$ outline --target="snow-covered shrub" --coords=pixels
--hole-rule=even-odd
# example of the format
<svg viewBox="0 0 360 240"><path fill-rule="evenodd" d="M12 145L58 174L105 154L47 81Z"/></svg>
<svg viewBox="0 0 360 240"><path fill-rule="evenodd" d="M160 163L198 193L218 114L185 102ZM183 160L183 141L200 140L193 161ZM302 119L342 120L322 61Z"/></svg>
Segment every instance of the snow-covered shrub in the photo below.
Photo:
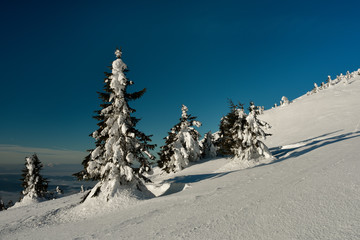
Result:
<svg viewBox="0 0 360 240"><path fill-rule="evenodd" d="M94 118L98 120L99 129L93 132L91 136L95 139L96 149L90 150L90 154L83 161L84 170L78 173L74 174L80 180L100 180L86 198L97 197L107 201L117 195L120 190L127 187L131 190L140 190L144 193L149 194L143 182L149 180L142 174L151 171L150 164L148 158L154 159L154 156L148 152L156 146L149 144L151 136L146 135L135 128L139 120L133 116L135 110L130 107L128 102L139 98L145 93L146 88L138 92L130 93L127 90L128 86L134 84L126 78L127 66L121 59L122 53L118 48L115 52L117 59L113 61L111 68L112 72L106 74L104 92L98 93L102 100L101 109Z"/></svg>
<svg viewBox="0 0 360 240"><path fill-rule="evenodd" d="M56 193L59 195L63 194L63 190L58 186L56 188Z"/></svg>
<svg viewBox="0 0 360 240"><path fill-rule="evenodd" d="M217 156L217 153L216 148L214 144L214 139L212 133L211 135L211 131L207 132L204 137L200 142L201 154L201 158L205 159L209 158L213 158Z"/></svg>
<svg viewBox="0 0 360 240"><path fill-rule="evenodd" d="M2 199L0 199L0 211L6 210L5 204L4 203Z"/></svg>
<svg viewBox="0 0 360 240"><path fill-rule="evenodd" d="M194 126L198 127L202 126L200 122L195 120L197 118L187 114L188 108L184 105L182 105L182 115L179 123L172 127L168 135L165 139L165 145L161 147L160 154L159 152L160 159L158 162L158 166L168 173L173 172L179 171L188 166L189 162L194 162L200 159L201 151L200 153L199 138L200 134L194 128Z"/></svg>
<svg viewBox="0 0 360 240"><path fill-rule="evenodd" d="M290 102L287 97L283 96L281 99L280 104L281 106L285 106L289 104L290 104Z"/></svg>
<svg viewBox="0 0 360 240"><path fill-rule="evenodd" d="M261 114L260 115L264 113L264 106L258 106L257 109L257 114Z"/></svg>
<svg viewBox="0 0 360 240"><path fill-rule="evenodd" d="M351 75L349 71L346 72L346 77L344 78L349 79L351 78Z"/></svg>
<svg viewBox="0 0 360 240"><path fill-rule="evenodd" d="M331 87L333 84L333 82L330 75L328 75L326 86L329 87Z"/></svg>
<svg viewBox="0 0 360 240"><path fill-rule="evenodd" d="M21 192L22 198L20 202L25 201L28 199L37 200L47 198L48 194L47 190L48 186L48 181L41 176L40 172L43 166L36 154L35 154L30 157L25 157L25 167L22 171L22 187L25 189Z"/></svg>
<svg viewBox="0 0 360 240"><path fill-rule="evenodd" d="M322 81L320 88L318 89L322 90L326 89L326 84L323 82Z"/></svg>
<svg viewBox="0 0 360 240"><path fill-rule="evenodd" d="M319 88L317 84L315 83L314 82L314 87L312 91L310 92L313 93L317 93L319 90Z"/></svg>

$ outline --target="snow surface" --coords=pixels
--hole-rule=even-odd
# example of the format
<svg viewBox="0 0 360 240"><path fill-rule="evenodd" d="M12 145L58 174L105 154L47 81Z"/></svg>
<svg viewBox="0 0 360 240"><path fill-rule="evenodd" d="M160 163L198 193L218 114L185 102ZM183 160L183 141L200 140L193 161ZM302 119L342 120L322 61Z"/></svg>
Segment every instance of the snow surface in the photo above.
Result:
<svg viewBox="0 0 360 240"><path fill-rule="evenodd" d="M349 79L349 85L338 84L314 94L296 99L288 105L267 111L258 117L272 125L272 135L265 142L277 159L246 169L242 166L225 158L221 158L201 161L177 173L163 174L156 168L152 177L153 182L149 187L157 197L145 200L136 198L126 191L109 205L97 205L95 200L79 204L84 192L58 199L15 208L0 212L0 239L277 239L360 239L360 106L360 76Z"/></svg>

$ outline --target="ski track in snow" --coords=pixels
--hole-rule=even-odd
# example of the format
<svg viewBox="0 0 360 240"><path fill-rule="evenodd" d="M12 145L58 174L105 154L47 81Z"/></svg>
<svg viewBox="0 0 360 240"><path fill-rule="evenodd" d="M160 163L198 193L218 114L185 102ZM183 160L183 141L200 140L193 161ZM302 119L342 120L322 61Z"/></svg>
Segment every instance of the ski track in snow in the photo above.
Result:
<svg viewBox="0 0 360 240"><path fill-rule="evenodd" d="M277 159L257 162L252 165L244 166L225 158L220 158L199 162L175 174L161 174L156 168L152 177L154 183L150 187L158 197L152 199L140 200L124 195L114 204L100 205L93 202L86 205L79 204L82 194L77 194L62 198L0 212L0 239L178 239L274 239L278 240L299 239L360 239L360 159L360 134L358 130L360 122L360 105L358 98L360 91L360 80L358 76L350 85L337 85L310 96L303 96L287 106L267 111L260 117L274 126L270 132L274 134L266 142Z"/></svg>

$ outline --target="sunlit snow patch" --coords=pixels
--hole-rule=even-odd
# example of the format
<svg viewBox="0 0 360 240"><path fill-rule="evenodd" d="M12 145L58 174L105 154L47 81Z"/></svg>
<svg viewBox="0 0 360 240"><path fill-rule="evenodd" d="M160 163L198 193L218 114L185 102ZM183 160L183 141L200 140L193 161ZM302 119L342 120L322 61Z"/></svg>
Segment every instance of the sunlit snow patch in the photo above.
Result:
<svg viewBox="0 0 360 240"><path fill-rule="evenodd" d="M146 186L150 192L151 191L156 197L161 196L169 195L175 193L180 192L190 187L190 185L185 183L178 183L174 182L172 183L154 184L150 184L146 185Z"/></svg>
<svg viewBox="0 0 360 240"><path fill-rule="evenodd" d="M272 158L252 159L248 160L230 159L229 158L229 162L222 167L220 168L216 171L214 172L223 172L240 170L254 167L260 165L264 164L268 164L272 162L277 158L273 157Z"/></svg>

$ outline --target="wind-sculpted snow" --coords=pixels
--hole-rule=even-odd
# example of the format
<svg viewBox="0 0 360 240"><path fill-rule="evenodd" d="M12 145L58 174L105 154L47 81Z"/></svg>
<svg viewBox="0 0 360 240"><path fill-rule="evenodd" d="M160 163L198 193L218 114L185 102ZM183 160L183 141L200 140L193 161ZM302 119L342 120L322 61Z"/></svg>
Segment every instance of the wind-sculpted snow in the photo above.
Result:
<svg viewBox="0 0 360 240"><path fill-rule="evenodd" d="M158 197L144 200L136 198L124 192L113 204L102 205L89 201L86 206L79 203L83 194L79 194L54 200L8 210L0 212L0 239L240 239L255 240L270 239L280 240L297 239L360 239L360 147L360 100L360 80L357 76L347 85L339 84L318 93L300 98L286 106L267 111L261 117L273 126L270 132L274 134L265 141L277 159L244 169L229 159L221 158L199 161L176 173L162 174L157 167L150 178L154 181L149 189Z"/></svg>

